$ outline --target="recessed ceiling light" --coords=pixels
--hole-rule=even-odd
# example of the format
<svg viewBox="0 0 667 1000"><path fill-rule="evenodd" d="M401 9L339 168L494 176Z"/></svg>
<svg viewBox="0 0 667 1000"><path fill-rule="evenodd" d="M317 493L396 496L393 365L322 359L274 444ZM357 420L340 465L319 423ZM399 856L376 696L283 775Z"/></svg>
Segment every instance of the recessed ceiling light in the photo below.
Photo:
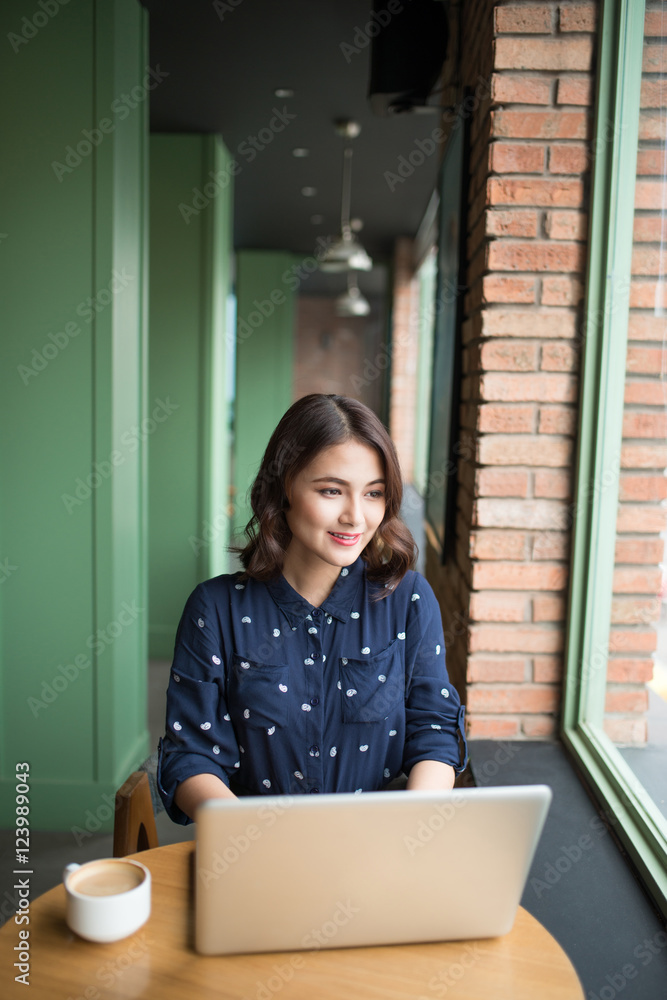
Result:
<svg viewBox="0 0 667 1000"><path fill-rule="evenodd" d="M320 214L315 214L310 217L311 224L316 225L322 225L324 222L324 216Z"/></svg>
<svg viewBox="0 0 667 1000"><path fill-rule="evenodd" d="M359 232L363 229L364 223L360 218L354 218L350 220L350 229L354 232Z"/></svg>
<svg viewBox="0 0 667 1000"><path fill-rule="evenodd" d="M297 158L301 158L309 156L309 149L301 147L297 147L292 150L292 155Z"/></svg>
<svg viewBox="0 0 667 1000"><path fill-rule="evenodd" d="M304 197L314 197L317 193L317 188L313 187L306 186L301 189L301 192Z"/></svg>
<svg viewBox="0 0 667 1000"><path fill-rule="evenodd" d="M287 88L276 88L274 91L274 96L281 98L290 98L294 96L294 90Z"/></svg>

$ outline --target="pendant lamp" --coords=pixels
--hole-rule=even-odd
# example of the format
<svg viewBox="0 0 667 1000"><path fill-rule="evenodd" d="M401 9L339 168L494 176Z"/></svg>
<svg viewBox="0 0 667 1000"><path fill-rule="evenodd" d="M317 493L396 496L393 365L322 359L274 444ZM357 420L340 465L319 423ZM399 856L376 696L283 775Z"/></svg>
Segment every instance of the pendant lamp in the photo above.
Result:
<svg viewBox="0 0 667 1000"><path fill-rule="evenodd" d="M352 147L348 144L343 151L343 172L341 206L341 234L319 259L319 266L322 271L333 273L354 270L370 271L373 265L371 259L353 233L350 224L351 176ZM337 132L345 138L349 140L359 134L360 128L357 122L342 121L335 124Z"/></svg>
<svg viewBox="0 0 667 1000"><path fill-rule="evenodd" d="M370 304L359 289L355 271L348 271L348 286L346 291L335 299L335 311L338 316L344 317L365 316L370 313Z"/></svg>

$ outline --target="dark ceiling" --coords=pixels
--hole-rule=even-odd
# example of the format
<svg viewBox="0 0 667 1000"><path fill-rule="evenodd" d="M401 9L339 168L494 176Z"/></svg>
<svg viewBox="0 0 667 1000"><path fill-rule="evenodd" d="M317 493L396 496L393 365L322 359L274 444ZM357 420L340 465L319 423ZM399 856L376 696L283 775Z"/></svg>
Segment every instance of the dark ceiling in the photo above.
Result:
<svg viewBox="0 0 667 1000"><path fill-rule="evenodd" d="M366 28L371 14L371 0L233 0L213 3L209 0L143 0L150 14L150 65L170 74L151 94L151 131L220 133L239 168L235 179L234 224L236 248L284 249L306 256L313 253L318 238L339 233L343 143L334 130L334 119L351 118L361 123L361 134L353 142L351 215L364 221L358 237L377 263L390 261L395 236L416 234L434 186L438 155L436 151L392 190L384 175L388 171L396 174L401 156L408 157L439 124L435 108L383 117L372 113L368 99L370 52ZM276 88L290 88L293 98L275 97ZM295 159L292 149L307 148L310 155ZM301 193L303 188L314 188L316 193L308 198Z"/></svg>

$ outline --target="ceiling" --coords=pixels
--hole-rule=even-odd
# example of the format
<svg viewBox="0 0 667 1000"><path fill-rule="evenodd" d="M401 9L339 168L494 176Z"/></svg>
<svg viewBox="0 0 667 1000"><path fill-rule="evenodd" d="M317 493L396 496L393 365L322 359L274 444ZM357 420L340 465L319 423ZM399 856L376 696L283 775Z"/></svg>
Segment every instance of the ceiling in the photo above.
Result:
<svg viewBox="0 0 667 1000"><path fill-rule="evenodd" d="M217 0L143 0L150 15L150 65L169 75L151 92L151 131L220 133L238 165L235 179L234 234L236 248L283 249L307 256L313 254L319 237L339 234L344 141L336 133L333 120L342 118L358 120L362 131L353 142L351 215L364 221L358 237L377 263L390 261L395 237L416 234L435 183L438 153L433 153L403 181L388 183L384 172L396 174L400 158L416 150L415 141L427 139L438 124L436 109L382 117L372 113L368 98L370 51L368 25L371 12L371 0ZM292 98L275 97L277 87L293 90ZM297 159L291 151L296 148L308 149L310 155ZM315 188L313 196L303 196L303 188Z"/></svg>

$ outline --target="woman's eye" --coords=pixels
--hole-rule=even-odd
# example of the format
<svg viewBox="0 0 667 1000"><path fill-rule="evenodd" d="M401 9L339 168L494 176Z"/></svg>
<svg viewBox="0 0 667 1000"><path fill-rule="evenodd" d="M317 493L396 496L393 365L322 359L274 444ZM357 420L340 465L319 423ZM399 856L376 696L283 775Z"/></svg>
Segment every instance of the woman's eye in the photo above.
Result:
<svg viewBox="0 0 667 1000"><path fill-rule="evenodd" d="M370 491L369 496L373 499L379 499L384 498L384 494L382 490L378 490L374 491Z"/></svg>
<svg viewBox="0 0 667 1000"><path fill-rule="evenodd" d="M326 488L319 491L321 494L326 496L339 495L340 491L335 488Z"/></svg>

